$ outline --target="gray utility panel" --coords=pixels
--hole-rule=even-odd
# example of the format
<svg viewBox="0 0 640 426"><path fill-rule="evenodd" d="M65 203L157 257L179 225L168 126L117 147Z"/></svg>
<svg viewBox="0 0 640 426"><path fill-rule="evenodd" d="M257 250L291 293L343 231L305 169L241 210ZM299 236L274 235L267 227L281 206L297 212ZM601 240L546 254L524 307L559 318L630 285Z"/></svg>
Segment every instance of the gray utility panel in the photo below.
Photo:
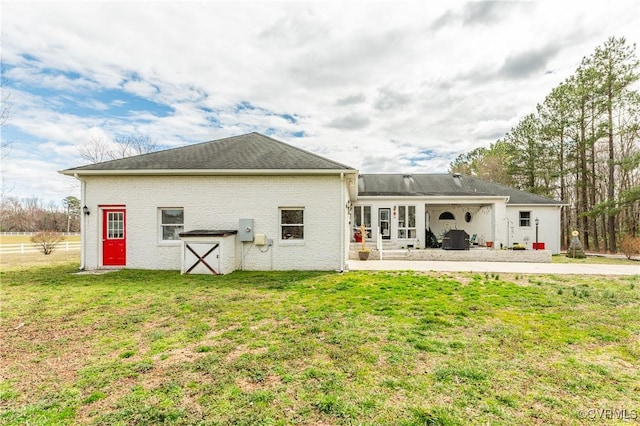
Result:
<svg viewBox="0 0 640 426"><path fill-rule="evenodd" d="M239 228L238 232L241 242L254 242L254 219L239 219Z"/></svg>

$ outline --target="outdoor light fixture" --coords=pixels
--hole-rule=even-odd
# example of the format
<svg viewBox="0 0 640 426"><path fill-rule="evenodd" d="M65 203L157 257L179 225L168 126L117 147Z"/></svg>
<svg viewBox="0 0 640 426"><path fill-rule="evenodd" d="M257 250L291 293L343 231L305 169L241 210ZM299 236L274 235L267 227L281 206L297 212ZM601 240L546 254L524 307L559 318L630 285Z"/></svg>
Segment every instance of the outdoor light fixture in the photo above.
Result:
<svg viewBox="0 0 640 426"><path fill-rule="evenodd" d="M90 216L90 211L88 207L85 205L82 209L83 213L88 216L89 214Z"/></svg>

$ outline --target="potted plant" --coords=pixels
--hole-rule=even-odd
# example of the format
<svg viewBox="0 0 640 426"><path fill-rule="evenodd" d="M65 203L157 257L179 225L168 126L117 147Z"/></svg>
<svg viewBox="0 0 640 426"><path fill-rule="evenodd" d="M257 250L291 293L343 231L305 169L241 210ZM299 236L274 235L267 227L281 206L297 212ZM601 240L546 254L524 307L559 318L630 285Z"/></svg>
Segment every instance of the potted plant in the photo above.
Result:
<svg viewBox="0 0 640 426"><path fill-rule="evenodd" d="M359 259L362 260L367 260L369 256L370 252L369 248L366 245L366 232L364 224L361 224L360 229L360 235L361 241L360 239L361 246L358 252Z"/></svg>

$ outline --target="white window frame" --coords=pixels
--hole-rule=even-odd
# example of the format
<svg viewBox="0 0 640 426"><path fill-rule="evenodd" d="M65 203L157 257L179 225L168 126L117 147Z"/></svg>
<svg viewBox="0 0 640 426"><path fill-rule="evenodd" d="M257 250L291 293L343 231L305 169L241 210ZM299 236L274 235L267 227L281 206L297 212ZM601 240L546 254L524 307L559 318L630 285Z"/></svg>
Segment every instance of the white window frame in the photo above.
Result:
<svg viewBox="0 0 640 426"><path fill-rule="evenodd" d="M354 211L354 219L353 228L354 234L360 230L360 225L364 222L366 235L367 240L372 238L372 205L357 205L353 207ZM370 211L368 216L369 220L368 224L365 220L365 211L367 208Z"/></svg>
<svg viewBox="0 0 640 426"><path fill-rule="evenodd" d="M124 211L107 211L107 222L106 239L111 240L121 240L125 239L124 227L125 221L124 219L125 215Z"/></svg>
<svg viewBox="0 0 640 426"><path fill-rule="evenodd" d="M162 207L158 209L158 239L160 243L165 244L175 245L180 243L180 239L178 233L184 231L184 207ZM183 218L182 224L174 223L164 223L163 221L164 217L163 212L170 210L178 210L182 211ZM165 234L165 227L174 227L179 228L174 231L176 238L166 239L164 238Z"/></svg>
<svg viewBox="0 0 640 426"><path fill-rule="evenodd" d="M279 240L282 242L293 243L297 243L304 242L305 238L305 227L304 223L305 209L304 207L280 207L278 210L279 234ZM283 220L282 213L285 211L302 211L302 223L283 223L282 218ZM287 227L300 227L302 231L302 238L293 238L295 237L287 238L284 237L285 233L284 230L285 225Z"/></svg>
<svg viewBox="0 0 640 426"><path fill-rule="evenodd" d="M417 238L416 217L416 205L398 205L398 222L397 231L398 239L405 239L412 240ZM413 223L411 227L410 220L411 216L410 213L410 209L413 209ZM403 208L404 210L404 217L401 217Z"/></svg>
<svg viewBox="0 0 640 426"><path fill-rule="evenodd" d="M531 228L532 224L532 211L519 211L519 227L524 228ZM524 217L523 213L528 215L528 217Z"/></svg>

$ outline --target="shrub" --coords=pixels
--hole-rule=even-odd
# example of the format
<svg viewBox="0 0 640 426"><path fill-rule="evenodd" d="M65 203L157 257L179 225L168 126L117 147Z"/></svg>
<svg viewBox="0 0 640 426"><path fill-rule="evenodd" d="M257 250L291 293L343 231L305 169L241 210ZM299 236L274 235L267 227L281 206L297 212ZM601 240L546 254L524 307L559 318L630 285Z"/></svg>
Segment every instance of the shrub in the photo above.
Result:
<svg viewBox="0 0 640 426"><path fill-rule="evenodd" d="M30 240L43 254L47 255L51 254L60 242L64 241L64 237L61 233L53 231L41 231L31 236Z"/></svg>
<svg viewBox="0 0 640 426"><path fill-rule="evenodd" d="M631 259L635 255L640 254L640 237L635 237L631 235L625 235L620 243L620 248L627 258L627 259Z"/></svg>

